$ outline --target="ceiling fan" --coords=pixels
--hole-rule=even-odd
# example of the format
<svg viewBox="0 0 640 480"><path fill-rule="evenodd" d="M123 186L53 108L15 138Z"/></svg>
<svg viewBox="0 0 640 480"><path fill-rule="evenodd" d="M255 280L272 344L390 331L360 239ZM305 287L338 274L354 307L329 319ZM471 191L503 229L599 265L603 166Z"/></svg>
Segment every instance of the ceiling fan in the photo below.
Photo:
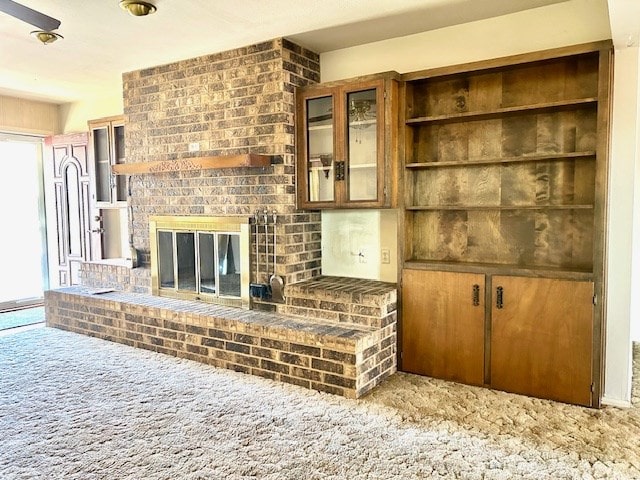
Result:
<svg viewBox="0 0 640 480"><path fill-rule="evenodd" d="M0 11L5 13L45 31L51 31L60 27L61 22L56 19L37 11L11 0L0 0Z"/></svg>
<svg viewBox="0 0 640 480"><path fill-rule="evenodd" d="M20 20L36 27L40 29L30 33L40 40L44 44L51 43L60 38L64 38L59 34L52 31L60 27L61 22L58 20L40 12L30 8L11 0L0 0L0 12L3 12Z"/></svg>

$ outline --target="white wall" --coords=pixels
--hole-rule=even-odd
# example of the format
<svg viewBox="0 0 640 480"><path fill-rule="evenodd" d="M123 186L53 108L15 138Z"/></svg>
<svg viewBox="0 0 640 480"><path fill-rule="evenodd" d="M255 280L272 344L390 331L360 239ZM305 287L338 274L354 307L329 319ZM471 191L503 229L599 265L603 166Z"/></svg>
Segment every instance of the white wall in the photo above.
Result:
<svg viewBox="0 0 640 480"><path fill-rule="evenodd" d="M631 287L633 254L634 180L636 176L636 146L638 103L638 48L627 48L615 51L613 112L611 136L610 170L609 175L609 201L607 291L606 312L607 326L606 331L605 400L613 403L630 401L631 389L631 340L631 304L632 292Z"/></svg>
<svg viewBox="0 0 640 480"><path fill-rule="evenodd" d="M395 283L397 279L397 231L396 210L349 210L345 211L329 210L322 212L322 275L340 276L378 280ZM383 249L389 250L388 262L383 263L382 258Z"/></svg>
<svg viewBox="0 0 640 480"><path fill-rule="evenodd" d="M635 186L633 216L633 234L632 249L633 253L632 262L631 304L631 337L633 341L640 342L640 49L636 46L634 49L636 54L637 70L637 76L636 118L635 179L634 184Z"/></svg>

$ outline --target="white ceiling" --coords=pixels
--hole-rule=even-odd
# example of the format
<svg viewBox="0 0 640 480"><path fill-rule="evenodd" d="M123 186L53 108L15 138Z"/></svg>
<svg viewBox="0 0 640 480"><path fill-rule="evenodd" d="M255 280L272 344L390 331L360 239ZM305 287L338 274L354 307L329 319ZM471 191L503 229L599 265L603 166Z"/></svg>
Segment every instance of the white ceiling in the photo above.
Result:
<svg viewBox="0 0 640 480"><path fill-rule="evenodd" d="M119 7L119 0L17 0L22 4L56 18L62 22L58 32L66 38L50 45L43 45L28 34L34 27L0 12L0 94L60 103L71 102L99 96L102 87L121 81L121 73L239 47L278 37L287 37L320 53L344 47L415 33L538 7L568 0L234 0L152 0L159 10L153 15L138 18L130 16ZM639 4L639 0L609 0L609 2L627 3L631 6Z"/></svg>
<svg viewBox="0 0 640 480"><path fill-rule="evenodd" d="M0 12L0 94L63 103L99 96L101 87L119 81L123 72L130 71L239 47L278 37L289 37L319 52L427 30L559 2L564 0L234 0L154 0L158 10L154 15L138 18L130 16L119 7L118 0L17 0L23 4L62 21L58 31L65 38L45 47L28 33L36 28Z"/></svg>

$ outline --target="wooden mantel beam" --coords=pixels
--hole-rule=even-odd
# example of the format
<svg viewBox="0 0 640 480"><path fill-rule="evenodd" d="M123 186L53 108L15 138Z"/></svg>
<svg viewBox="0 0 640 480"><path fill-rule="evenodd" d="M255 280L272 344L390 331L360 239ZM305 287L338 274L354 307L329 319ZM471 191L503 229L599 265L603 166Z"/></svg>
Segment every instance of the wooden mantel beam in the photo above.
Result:
<svg viewBox="0 0 640 480"><path fill-rule="evenodd" d="M229 168L248 167L263 167L271 165L271 157L266 155L250 154L244 154L240 155L232 155L199 157L185 158L173 160L144 162L112 165L112 172L117 175L147 174L180 171Z"/></svg>

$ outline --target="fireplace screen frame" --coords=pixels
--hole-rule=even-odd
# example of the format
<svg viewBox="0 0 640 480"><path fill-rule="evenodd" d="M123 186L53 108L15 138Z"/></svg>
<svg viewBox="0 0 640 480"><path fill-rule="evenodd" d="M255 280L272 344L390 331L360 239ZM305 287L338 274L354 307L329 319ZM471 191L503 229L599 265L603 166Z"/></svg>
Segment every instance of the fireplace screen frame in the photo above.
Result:
<svg viewBox="0 0 640 480"><path fill-rule="evenodd" d="M149 223L150 235L151 277L152 295L191 300L199 300L224 305L250 309L249 285L250 279L250 222L248 218L238 217L165 216L151 216ZM195 240L200 234L229 235L238 235L239 239L240 267L240 296L229 296L221 294L218 283L215 293L208 293L197 287L193 290L179 290L177 278L172 287L162 287L160 279L159 244L159 236L160 232L172 232L173 239L180 233L192 233ZM195 263L196 274L199 270L198 261L198 256L196 252ZM177 245L174 240L173 246L173 253L175 262ZM216 248L216 263L219 261ZM196 279L196 285L201 285L200 281ZM195 248L197 253L197 242Z"/></svg>

